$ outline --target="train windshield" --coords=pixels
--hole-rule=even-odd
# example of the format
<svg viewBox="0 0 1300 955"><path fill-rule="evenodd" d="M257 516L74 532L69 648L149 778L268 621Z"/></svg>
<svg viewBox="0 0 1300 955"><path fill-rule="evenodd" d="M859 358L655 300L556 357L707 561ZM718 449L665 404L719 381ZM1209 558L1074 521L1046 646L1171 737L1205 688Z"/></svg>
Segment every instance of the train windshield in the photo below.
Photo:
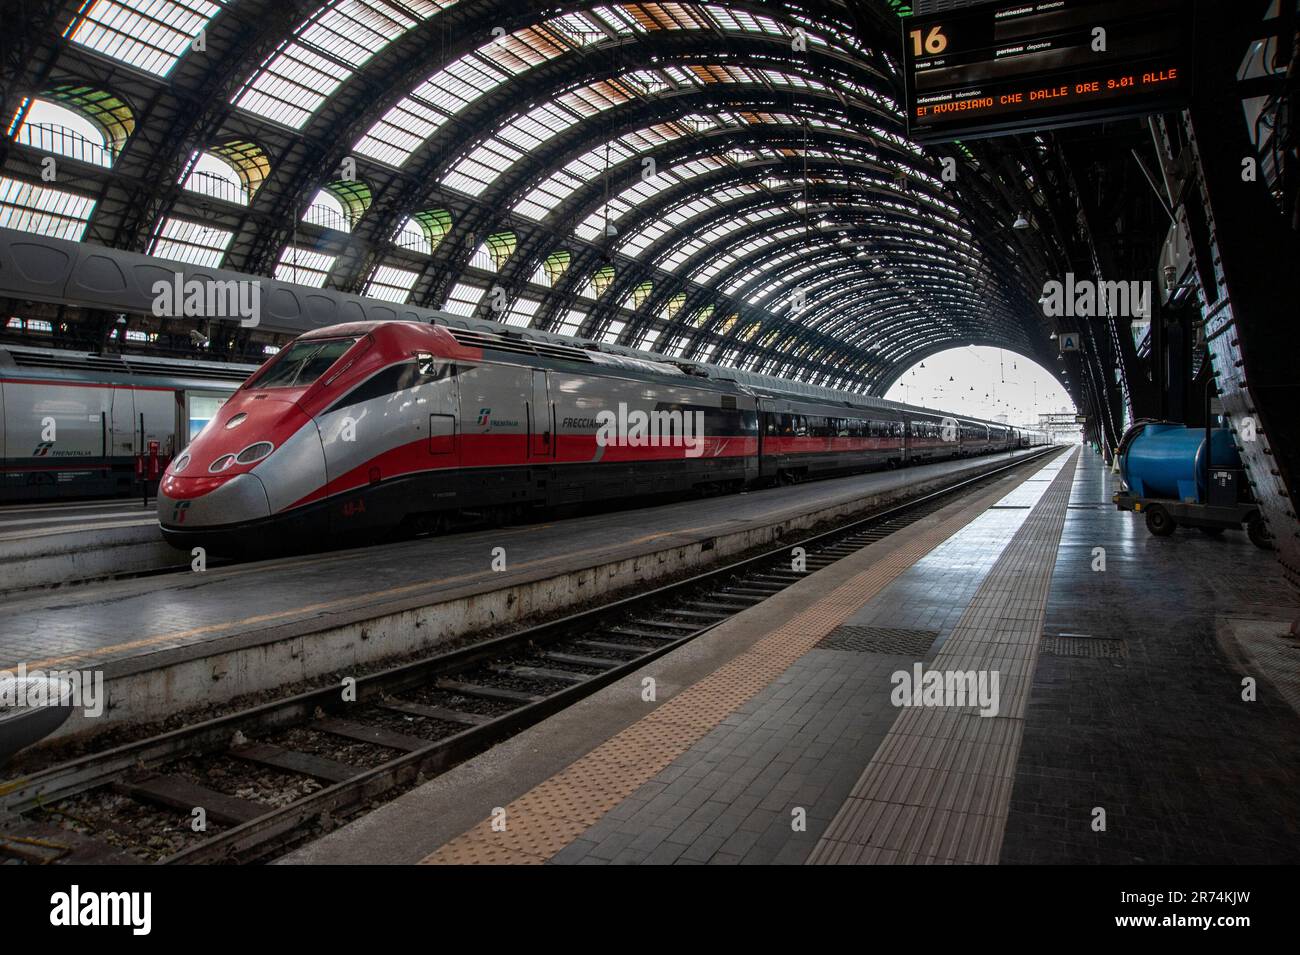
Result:
<svg viewBox="0 0 1300 955"><path fill-rule="evenodd" d="M261 375L249 381L248 388L283 388L304 387L313 383L360 339L350 338L303 340L296 341L281 352L273 364Z"/></svg>

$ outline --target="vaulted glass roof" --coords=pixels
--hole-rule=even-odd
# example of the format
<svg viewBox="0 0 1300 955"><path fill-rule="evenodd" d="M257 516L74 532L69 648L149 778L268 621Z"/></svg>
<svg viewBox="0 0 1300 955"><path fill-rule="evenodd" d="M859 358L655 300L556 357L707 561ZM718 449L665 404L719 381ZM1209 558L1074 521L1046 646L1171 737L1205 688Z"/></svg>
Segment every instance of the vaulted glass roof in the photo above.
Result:
<svg viewBox="0 0 1300 955"><path fill-rule="evenodd" d="M58 28L65 42L51 75L130 103L139 120L117 147L123 160L57 190L5 168L3 218L62 235L95 236L156 254L607 341L868 390L881 388L898 364L958 339L1031 350L1039 332L1020 266L1056 255L1038 234L1009 234L1010 220L1034 207L1026 196L1034 172L1018 159L1010 179L984 167L965 146L936 153L906 139L897 59L900 25L891 5L867 0L526 4L465 0L339 0L289 7L274 0L85 0ZM142 199L123 182L167 168L170 191ZM34 79L28 98L54 95ZM16 136L15 150L36 147Z"/></svg>

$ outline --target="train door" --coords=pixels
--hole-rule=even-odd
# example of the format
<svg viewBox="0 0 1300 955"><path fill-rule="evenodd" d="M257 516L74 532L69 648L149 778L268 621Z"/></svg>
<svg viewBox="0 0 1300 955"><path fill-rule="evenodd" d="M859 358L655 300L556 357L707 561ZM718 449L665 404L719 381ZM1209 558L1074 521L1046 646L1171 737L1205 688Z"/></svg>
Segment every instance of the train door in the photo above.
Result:
<svg viewBox="0 0 1300 955"><path fill-rule="evenodd" d="M759 476L761 480L775 479L779 475L776 457L780 447L778 439L781 416L775 404L764 400L759 405Z"/></svg>
<svg viewBox="0 0 1300 955"><path fill-rule="evenodd" d="M549 400L546 371L538 369L532 369L532 378L531 399L528 404L529 450L529 459L534 460L553 457L555 444L554 435L554 411Z"/></svg>
<svg viewBox="0 0 1300 955"><path fill-rule="evenodd" d="M435 466L444 467L458 467L460 463L460 452L457 420L459 405L459 388L453 365L442 365L431 355L422 353L417 356L421 379L436 382L428 399L431 403L429 410L429 454L436 459Z"/></svg>

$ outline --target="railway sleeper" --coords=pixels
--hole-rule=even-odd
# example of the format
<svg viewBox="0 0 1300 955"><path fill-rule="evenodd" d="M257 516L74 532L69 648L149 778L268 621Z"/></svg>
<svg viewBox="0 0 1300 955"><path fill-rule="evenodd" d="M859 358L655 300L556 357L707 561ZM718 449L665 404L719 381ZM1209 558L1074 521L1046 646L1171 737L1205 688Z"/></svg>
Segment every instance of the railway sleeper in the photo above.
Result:
<svg viewBox="0 0 1300 955"><path fill-rule="evenodd" d="M152 774L138 779L113 783L112 787L115 791L137 800L188 813L196 806L203 806L209 819L225 825L240 825L272 811L274 807L246 799L227 795L194 783L180 776L160 774Z"/></svg>
<svg viewBox="0 0 1300 955"><path fill-rule="evenodd" d="M389 699L378 705L383 709L396 713L474 726L489 722L492 717L486 715L426 704Z"/></svg>
<svg viewBox="0 0 1300 955"><path fill-rule="evenodd" d="M344 782L362 773L361 768L344 762L300 751L286 749L269 743L253 743L230 749L230 755L247 762L297 774L309 776L326 783Z"/></svg>
<svg viewBox="0 0 1300 955"><path fill-rule="evenodd" d="M611 669L625 664L630 661L625 660L566 653L558 651L547 651L542 654L543 658L556 662L602 669Z"/></svg>
<svg viewBox="0 0 1300 955"><path fill-rule="evenodd" d="M402 752L412 752L426 747L431 741L411 734L406 734L378 726L373 726L348 720L331 718L314 721L310 728L344 738L370 743Z"/></svg>
<svg viewBox="0 0 1300 955"><path fill-rule="evenodd" d="M435 682L434 686L438 689L461 695L514 703L531 703L543 699L544 696L508 689L445 679L440 679Z"/></svg>
<svg viewBox="0 0 1300 955"><path fill-rule="evenodd" d="M593 649L633 653L638 655L657 650L657 646L645 644L624 644L607 641L588 639L578 639L571 642L577 645Z"/></svg>
<svg viewBox="0 0 1300 955"><path fill-rule="evenodd" d="M492 665L489 669L493 672L506 676L534 679L544 679L564 681L574 683L584 682L588 677L582 674L571 671L523 665Z"/></svg>

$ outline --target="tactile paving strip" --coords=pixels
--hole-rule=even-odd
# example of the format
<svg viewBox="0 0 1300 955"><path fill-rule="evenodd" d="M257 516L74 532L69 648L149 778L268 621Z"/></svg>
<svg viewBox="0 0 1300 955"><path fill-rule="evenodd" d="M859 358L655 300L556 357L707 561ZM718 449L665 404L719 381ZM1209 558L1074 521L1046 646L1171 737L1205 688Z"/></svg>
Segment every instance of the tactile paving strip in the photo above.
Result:
<svg viewBox="0 0 1300 955"><path fill-rule="evenodd" d="M939 631L843 625L835 629L816 645L816 649L827 649L907 655L923 657L940 634Z"/></svg>
<svg viewBox="0 0 1300 955"><path fill-rule="evenodd" d="M1024 725L1024 714L1042 634L1043 616L1064 522L1078 452L1072 450L1066 460L1053 463L1058 472L986 577L929 670L999 673L997 715L981 715L976 707L954 705L905 707L807 861L811 864L930 863L996 864L1000 852Z"/></svg>
<svg viewBox="0 0 1300 955"><path fill-rule="evenodd" d="M909 537L810 607L710 674L506 806L494 830L491 816L422 860L422 864L542 864L690 748L718 724L766 686L908 568L969 523L969 516L960 513L939 524Z"/></svg>

